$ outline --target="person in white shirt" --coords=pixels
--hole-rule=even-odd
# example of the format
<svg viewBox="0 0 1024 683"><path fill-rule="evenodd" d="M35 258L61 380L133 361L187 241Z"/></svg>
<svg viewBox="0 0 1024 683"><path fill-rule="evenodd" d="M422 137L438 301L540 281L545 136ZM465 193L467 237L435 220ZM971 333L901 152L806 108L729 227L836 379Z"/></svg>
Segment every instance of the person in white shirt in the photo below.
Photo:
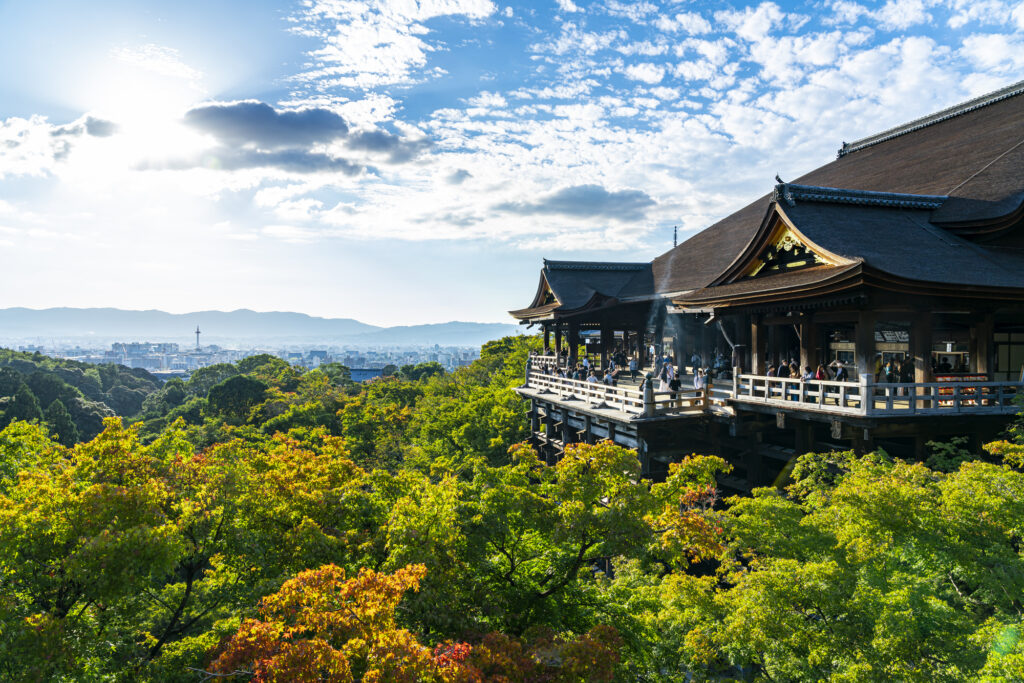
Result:
<svg viewBox="0 0 1024 683"><path fill-rule="evenodd" d="M597 383L598 379L594 371L592 370L591 370L588 375L587 380L588 382Z"/></svg>
<svg viewBox="0 0 1024 683"><path fill-rule="evenodd" d="M694 384L694 388L700 390L706 388L707 381L705 373L702 368L697 368L695 372L693 383Z"/></svg>
<svg viewBox="0 0 1024 683"><path fill-rule="evenodd" d="M636 357L630 358L629 363L629 370L631 374L631 380L635 381L637 373L638 367L638 363Z"/></svg>

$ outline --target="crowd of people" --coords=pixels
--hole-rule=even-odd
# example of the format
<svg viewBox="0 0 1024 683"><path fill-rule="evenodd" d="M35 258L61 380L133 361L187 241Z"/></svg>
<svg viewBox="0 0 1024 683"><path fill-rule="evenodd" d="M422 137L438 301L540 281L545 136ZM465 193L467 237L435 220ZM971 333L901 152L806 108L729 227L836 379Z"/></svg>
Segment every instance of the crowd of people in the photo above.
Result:
<svg viewBox="0 0 1024 683"><path fill-rule="evenodd" d="M778 365L770 364L767 369L766 376L771 377L797 379L807 381L817 380L822 381L848 381L849 376L845 365L840 361L834 359L828 366L819 363L815 370L810 366L804 366L802 371L796 360L782 360Z"/></svg>
<svg viewBox="0 0 1024 683"><path fill-rule="evenodd" d="M648 382L652 383L653 390L661 392L676 392L682 388L683 376L688 369L694 375L692 380L694 389L704 389L712 378L723 376L730 377L731 369L728 361L722 353L716 353L711 365L705 366L699 353L695 352L689 357L690 367L677 366L672 356L667 353L658 354L658 349L652 345L648 350L648 358L653 358L652 369L644 374L635 349L628 351L620 346L609 356L605 366L601 367L596 358L592 360L589 355L584 355L574 364L570 362L567 350L563 349L559 355L547 351L532 362L533 372L573 380L617 386L620 381L626 378L635 383L640 376L639 389L644 390Z"/></svg>

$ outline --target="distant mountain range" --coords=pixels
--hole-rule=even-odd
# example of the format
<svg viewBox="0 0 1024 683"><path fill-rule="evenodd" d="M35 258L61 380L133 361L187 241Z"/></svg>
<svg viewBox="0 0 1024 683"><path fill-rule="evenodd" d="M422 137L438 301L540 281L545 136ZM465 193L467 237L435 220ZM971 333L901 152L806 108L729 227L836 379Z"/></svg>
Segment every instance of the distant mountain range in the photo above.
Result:
<svg viewBox="0 0 1024 683"><path fill-rule="evenodd" d="M0 340L60 338L104 341L185 341L194 339L196 325L201 329L201 343L306 343L360 345L449 345L478 346L490 340L521 332L522 328L513 324L458 322L385 328L346 318L322 318L294 312L258 312L246 309L231 311L203 311L181 314L173 314L157 310L125 310L113 308L52 308L48 309L9 308L0 310Z"/></svg>

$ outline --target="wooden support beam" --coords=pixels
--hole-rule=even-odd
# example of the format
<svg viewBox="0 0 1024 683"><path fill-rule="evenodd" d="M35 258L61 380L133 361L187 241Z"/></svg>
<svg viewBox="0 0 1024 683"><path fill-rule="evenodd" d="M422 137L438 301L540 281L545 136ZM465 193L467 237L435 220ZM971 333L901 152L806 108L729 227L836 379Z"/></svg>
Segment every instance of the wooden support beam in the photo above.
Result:
<svg viewBox="0 0 1024 683"><path fill-rule="evenodd" d="M751 316L750 333L750 352L751 358L750 367L752 374L759 375L764 375L766 370L765 355L765 328L761 321L760 316L755 315Z"/></svg>
<svg viewBox="0 0 1024 683"><path fill-rule="evenodd" d="M971 327L971 340L973 348L970 355L971 367L972 371L981 374L990 374L994 369L992 364L993 352L994 323L992 314L986 314Z"/></svg>
<svg viewBox="0 0 1024 683"><path fill-rule="evenodd" d="M646 364L646 342L645 338L646 326L642 326L636 330L637 339L638 367L642 369Z"/></svg>
<svg viewBox="0 0 1024 683"><path fill-rule="evenodd" d="M799 326L800 334L800 370L802 374L804 368L809 366L813 372L819 362L818 353L818 324L813 318L811 314L807 314L803 319Z"/></svg>
<svg viewBox="0 0 1024 683"><path fill-rule="evenodd" d="M813 451L815 442L814 433L814 423L803 420L794 420L795 449L798 455Z"/></svg>
<svg viewBox="0 0 1024 683"><path fill-rule="evenodd" d="M546 354L550 349L550 326L546 324L543 327L543 340L544 350Z"/></svg>
<svg viewBox="0 0 1024 683"><path fill-rule="evenodd" d="M933 329L931 312L915 316L912 321L910 345L914 362L915 376L915 382L921 383L931 381L932 374L931 370Z"/></svg>
<svg viewBox="0 0 1024 683"><path fill-rule="evenodd" d="M857 321L855 335L855 360L857 367L856 373L850 373L851 375L866 374L875 375L875 334L876 314L870 310L860 310Z"/></svg>
<svg viewBox="0 0 1024 683"><path fill-rule="evenodd" d="M575 322L570 322L568 325L569 362L573 366L577 363L578 359L579 335L579 324Z"/></svg>
<svg viewBox="0 0 1024 683"><path fill-rule="evenodd" d="M614 337L614 331L607 323L602 323L600 329L601 351L601 367L603 368L607 367L612 344Z"/></svg>
<svg viewBox="0 0 1024 683"><path fill-rule="evenodd" d="M557 323L555 331L555 347L556 353L560 356L562 351L563 343L563 326Z"/></svg>

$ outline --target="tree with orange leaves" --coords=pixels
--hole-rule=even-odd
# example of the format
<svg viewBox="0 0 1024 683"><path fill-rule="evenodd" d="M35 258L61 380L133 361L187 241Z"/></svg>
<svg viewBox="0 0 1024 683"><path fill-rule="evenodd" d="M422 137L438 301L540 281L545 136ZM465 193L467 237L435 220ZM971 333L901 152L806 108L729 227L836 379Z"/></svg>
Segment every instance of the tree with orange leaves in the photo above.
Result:
<svg viewBox="0 0 1024 683"><path fill-rule="evenodd" d="M285 583L279 591L263 599L259 608L260 618L245 620L211 667L214 674L244 676L258 682L285 681L443 681L467 680L462 673L462 655L449 649L437 653L419 643L411 632L396 626L395 610L404 592L417 589L426 569L421 565L412 565L387 574L363 568L355 578L346 580L344 570L334 565L326 565L317 569L305 571Z"/></svg>

